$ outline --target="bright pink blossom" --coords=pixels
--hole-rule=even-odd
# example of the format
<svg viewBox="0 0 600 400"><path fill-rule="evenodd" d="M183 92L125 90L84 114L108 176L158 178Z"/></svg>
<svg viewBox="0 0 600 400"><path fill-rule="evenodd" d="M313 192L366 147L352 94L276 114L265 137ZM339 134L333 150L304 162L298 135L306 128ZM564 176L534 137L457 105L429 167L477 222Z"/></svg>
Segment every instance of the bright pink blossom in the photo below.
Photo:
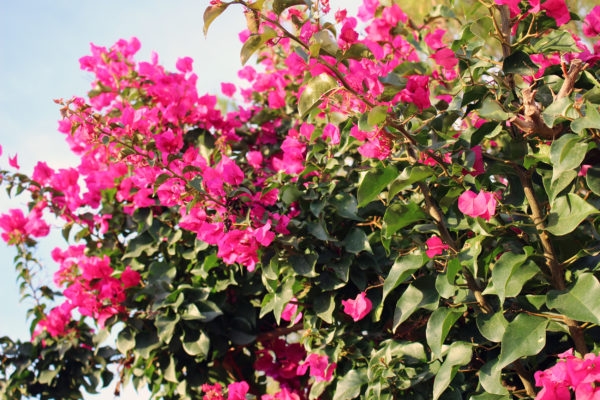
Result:
<svg viewBox="0 0 600 400"><path fill-rule="evenodd" d="M63 336L68 332L67 327L71 319L71 312L74 307L71 303L65 302L58 306L53 308L38 324L34 333L34 337L41 333L42 330L45 330L53 337Z"/></svg>
<svg viewBox="0 0 600 400"><path fill-rule="evenodd" d="M302 318L302 313L298 311L298 307L297 300L294 296L291 301L286 304L281 315L281 318L286 321L292 321L293 319L293 324L297 324Z"/></svg>
<svg viewBox="0 0 600 400"><path fill-rule="evenodd" d="M431 237L426 241L427 248L426 253L428 257L432 258L443 253L443 251L450 247L442 241L439 237L435 235Z"/></svg>
<svg viewBox="0 0 600 400"><path fill-rule="evenodd" d="M310 369L310 376L314 377L316 381L331 381L333 373L336 367L336 363L329 363L329 358L325 355L321 356L314 353L310 353L307 357L303 363L298 366L297 371L297 375L304 375L309 367Z"/></svg>
<svg viewBox="0 0 600 400"><path fill-rule="evenodd" d="M595 36L600 35L600 5L596 5L584 19L583 26L583 32L585 36L591 37Z"/></svg>
<svg viewBox="0 0 600 400"><path fill-rule="evenodd" d="M203 397L202 396L202 400L224 400L222 389L222 385L220 383L216 383L212 385L210 384L203 384L201 388L204 393L205 393Z"/></svg>
<svg viewBox="0 0 600 400"><path fill-rule="evenodd" d="M236 90L236 86L232 83L227 83L223 82L222 84L221 82L221 91L224 95L228 97L232 97L234 95Z"/></svg>
<svg viewBox="0 0 600 400"><path fill-rule="evenodd" d="M366 292L360 292L355 299L342 300L342 304L344 307L344 313L352 317L354 321L358 321L362 319L369 314L372 308L372 303L370 299L366 296Z"/></svg>
<svg viewBox="0 0 600 400"><path fill-rule="evenodd" d="M21 209L12 209L8 211L8 213L0 215L0 228L3 232L1 234L2 239L9 244L19 244L24 242L32 236L35 237L43 237L48 235L49 231L49 226L42 218L42 210L39 208L34 208L26 217L23 213Z"/></svg>
<svg viewBox="0 0 600 400"><path fill-rule="evenodd" d="M468 190L460 195L458 199L458 209L464 214L473 217L481 217L487 221L489 221L496 212L497 200L497 194L488 192L482 190L477 194L470 190Z"/></svg>
<svg viewBox="0 0 600 400"><path fill-rule="evenodd" d="M17 170L21 168L20 167L18 163L18 155L16 154L12 157L8 156L9 165Z"/></svg>
<svg viewBox="0 0 600 400"><path fill-rule="evenodd" d="M249 390L249 386L247 382L243 381L239 382L234 382L228 385L228 389L227 400L246 400L246 395Z"/></svg>

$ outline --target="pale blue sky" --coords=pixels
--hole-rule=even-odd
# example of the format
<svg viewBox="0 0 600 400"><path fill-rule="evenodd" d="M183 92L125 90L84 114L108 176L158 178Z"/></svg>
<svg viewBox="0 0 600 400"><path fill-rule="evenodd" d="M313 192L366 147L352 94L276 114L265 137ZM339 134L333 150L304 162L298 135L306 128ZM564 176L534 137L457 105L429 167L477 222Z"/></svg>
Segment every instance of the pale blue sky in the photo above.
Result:
<svg viewBox="0 0 600 400"><path fill-rule="evenodd" d="M142 0L105 0L101 2L55 0L34 2L29 1L0 0L0 144L3 148L0 164L2 168L8 167L8 157L17 153L22 172L30 173L38 160L46 161L53 169L76 165L77 160L70 154L62 136L56 129L59 116L58 107L52 99L84 95L89 89L92 78L88 73L80 71L78 59L89 52L90 42L108 47L121 38L138 37L143 45L137 60L148 59L152 50L157 52L163 65L172 70L178 57L189 56L194 59L194 69L198 76L199 92L219 93L221 82L236 82L240 66L239 57L240 43L236 34L245 26L241 7L230 7L227 12L213 23L206 39L202 32L202 17L209 0L178 0L174 1ZM15 272L12 263L15 251L0 241L0 337L7 335L13 338L27 339L29 335L25 313L28 305L19 303ZM50 284L54 265L49 255L52 248L65 245L58 227L54 227L51 237L40 244L38 255L47 268L41 277ZM0 214L13 207L25 207L26 199L9 200L2 187L0 191ZM345 6L351 12L356 9L358 0L331 0L332 10ZM111 394L104 394L102 398L112 398Z"/></svg>

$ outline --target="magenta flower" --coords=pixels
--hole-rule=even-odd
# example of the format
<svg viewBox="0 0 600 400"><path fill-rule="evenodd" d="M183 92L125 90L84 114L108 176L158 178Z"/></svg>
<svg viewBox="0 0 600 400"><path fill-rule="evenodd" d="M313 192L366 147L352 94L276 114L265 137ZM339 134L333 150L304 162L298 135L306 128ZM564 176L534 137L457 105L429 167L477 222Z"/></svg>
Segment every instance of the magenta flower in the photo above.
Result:
<svg viewBox="0 0 600 400"><path fill-rule="evenodd" d="M366 296L366 292L362 292L354 299L343 300L342 303L344 307L344 313L352 317L354 321L358 321L362 319L367 315L368 315L372 308L372 303L370 299Z"/></svg>
<svg viewBox="0 0 600 400"><path fill-rule="evenodd" d="M600 34L600 5L596 5L585 18L583 24L583 32L585 36L592 37Z"/></svg>
<svg viewBox="0 0 600 400"><path fill-rule="evenodd" d="M332 378L332 374L336 367L336 363L329 363L329 358L325 355L322 356L312 353L307 356L307 357L303 363L299 365L297 369L297 373L299 376L304 375L310 366L310 375L314 377L316 381L330 381Z"/></svg>
<svg viewBox="0 0 600 400"><path fill-rule="evenodd" d="M243 381L239 382L234 382L228 385L228 389L227 400L245 400L247 394L249 390L249 386L247 382Z"/></svg>
<svg viewBox="0 0 600 400"><path fill-rule="evenodd" d="M293 297L290 302L286 304L281 315L281 318L286 321L292 321L293 319L293 324L297 324L301 320L303 315L302 312L298 312L297 298Z"/></svg>
<svg viewBox="0 0 600 400"><path fill-rule="evenodd" d="M429 258L432 258L443 253L443 251L450 247L442 241L439 237L435 235L431 237L426 241L427 248L426 253Z"/></svg>
<svg viewBox="0 0 600 400"><path fill-rule="evenodd" d="M497 207L497 194L482 190L477 194L470 190L468 190L460 195L458 199L458 209L464 214L473 217L481 217L487 221L489 221L495 213L496 205Z"/></svg>

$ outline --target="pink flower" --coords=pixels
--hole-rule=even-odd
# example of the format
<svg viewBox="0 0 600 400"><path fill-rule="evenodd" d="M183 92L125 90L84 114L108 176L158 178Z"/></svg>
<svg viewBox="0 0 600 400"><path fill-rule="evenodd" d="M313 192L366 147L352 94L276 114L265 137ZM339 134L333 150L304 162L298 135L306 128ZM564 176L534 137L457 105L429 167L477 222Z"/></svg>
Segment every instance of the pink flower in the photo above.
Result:
<svg viewBox="0 0 600 400"><path fill-rule="evenodd" d="M220 383L216 383L213 385L207 384L203 384L201 388L204 393L205 393L202 399L205 400L224 400L223 394L222 391L222 387Z"/></svg>
<svg viewBox="0 0 600 400"><path fill-rule="evenodd" d="M18 158L17 160L18 155L16 154L12 157L8 156L9 164L9 165L16 169L20 169L20 167L18 163Z"/></svg>
<svg viewBox="0 0 600 400"><path fill-rule="evenodd" d="M290 302L286 304L281 315L281 318L286 321L292 321L293 317L293 324L297 324L302 318L302 312L298 313L297 298L293 297Z"/></svg>
<svg viewBox="0 0 600 400"><path fill-rule="evenodd" d="M121 275L121 281L123 284L124 288L128 288L139 285L141 279L140 275L137 271L133 271L130 266L127 266Z"/></svg>
<svg viewBox="0 0 600 400"><path fill-rule="evenodd" d="M42 210L38 208L34 208L26 218L21 209L10 209L7 214L0 215L0 228L3 232L1 234L2 239L9 244L17 244L25 242L30 236L39 237L47 236L49 232L49 227L42 218Z"/></svg>
<svg viewBox="0 0 600 400"><path fill-rule="evenodd" d="M228 97L232 97L234 94L236 90L236 86L234 84L230 83L221 83L221 90L224 95Z"/></svg>
<svg viewBox="0 0 600 400"><path fill-rule="evenodd" d="M487 221L489 221L495 213L497 202L497 195L486 191L482 190L477 194L470 190L468 190L460 195L458 199L458 209L464 214L473 217L481 217Z"/></svg>
<svg viewBox="0 0 600 400"><path fill-rule="evenodd" d="M228 385L228 391L227 400L245 400L247 394L249 390L249 386L247 382L243 381L239 382L234 382Z"/></svg>
<svg viewBox="0 0 600 400"><path fill-rule="evenodd" d="M50 310L50 311L39 323L34 333L34 337L38 335L44 329L53 337L61 336L67 333L66 327L71 320L71 312L75 306L68 302L64 302L64 303Z"/></svg>
<svg viewBox="0 0 600 400"><path fill-rule="evenodd" d="M578 171L578 176L583 177L585 177L586 176L589 169L590 167L591 169L592 165L586 164L582 164L579 173Z"/></svg>
<svg viewBox="0 0 600 400"><path fill-rule="evenodd" d="M189 57L182 57L184 58L179 58L176 63L176 67L179 71L183 73L192 72L193 68L192 66L193 62L193 59Z"/></svg>
<svg viewBox="0 0 600 400"><path fill-rule="evenodd" d="M297 374L301 376L305 374L308 368L310 367L310 376L315 377L315 381L330 381L332 378L332 374L336 367L336 363L329 363L329 358L325 355L322 356L312 353L307 356L307 357L303 363L298 366L297 370Z"/></svg>
<svg viewBox="0 0 600 400"><path fill-rule="evenodd" d="M600 5L596 5L584 19L583 28L583 32L585 36L592 37L600 34Z"/></svg>
<svg viewBox="0 0 600 400"><path fill-rule="evenodd" d="M372 308L372 303L370 299L366 296L366 292L360 292L355 299L342 300L342 303L344 307L344 313L352 317L355 322L361 320L367 315L368 315Z"/></svg>
<svg viewBox="0 0 600 400"><path fill-rule="evenodd" d="M426 243L428 250L426 250L426 253L429 258L432 258L437 255L441 255L444 251L450 247L442 241L439 237L434 235L427 240Z"/></svg>
<svg viewBox="0 0 600 400"><path fill-rule="evenodd" d="M546 11L546 14L550 17L555 19L557 26L564 25L570 21L570 14L566 4L564 0L547 0L541 4L541 9ZM532 7L535 3L539 3L539 0L530 1Z"/></svg>

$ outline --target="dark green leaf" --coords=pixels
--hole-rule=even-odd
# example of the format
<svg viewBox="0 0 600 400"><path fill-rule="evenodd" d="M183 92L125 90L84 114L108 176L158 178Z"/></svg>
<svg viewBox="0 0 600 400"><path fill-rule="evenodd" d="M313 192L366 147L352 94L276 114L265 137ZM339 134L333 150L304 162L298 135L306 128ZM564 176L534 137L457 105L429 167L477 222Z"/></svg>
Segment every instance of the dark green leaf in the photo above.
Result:
<svg viewBox="0 0 600 400"><path fill-rule="evenodd" d="M577 280L574 286L564 291L553 290L548 292L546 303L548 307L558 310L560 313L576 321L590 322L600 326L600 284L593 274L589 273L585 273L578 276Z"/></svg>
<svg viewBox="0 0 600 400"><path fill-rule="evenodd" d="M363 207L375 199L380 195L384 188L398 176L398 172L395 166L391 165L386 166L380 165L377 169L367 172L363 177L359 185L357 196L359 207Z"/></svg>
<svg viewBox="0 0 600 400"><path fill-rule="evenodd" d="M554 181L554 176L568 170L572 170L579 167L585 157L587 150L587 145L583 140L583 138L573 134L566 134L552 142L550 150L550 159L554 170L553 179Z"/></svg>
<svg viewBox="0 0 600 400"><path fill-rule="evenodd" d="M415 203L410 203L407 205L396 203L387 208L383 220L383 228L382 232L385 237L390 237L399 230L417 221L425 219L429 216Z"/></svg>
<svg viewBox="0 0 600 400"><path fill-rule="evenodd" d="M548 221L547 230L555 236L563 236L575 230L580 223L590 215L598 213L597 209L576 194L568 193L567 195L558 197L551 205L551 211L548 216Z"/></svg>
<svg viewBox="0 0 600 400"><path fill-rule="evenodd" d="M423 181L434 174L434 171L431 167L422 165L415 165L417 166L409 167L405 168L390 185L389 196L390 200L392 198L403 189L410 185L414 183Z"/></svg>
<svg viewBox="0 0 600 400"><path fill-rule="evenodd" d="M391 291L395 289L400 284L403 282L417 270L424 265L427 259L423 254L408 254L410 255L401 256L396 259L386 278L383 285L382 304Z"/></svg>
<svg viewBox="0 0 600 400"><path fill-rule="evenodd" d="M494 121L505 121L510 118L511 114L507 113L497 101L492 99L488 97L483 102L481 106L478 110L480 117L486 119Z"/></svg>
<svg viewBox="0 0 600 400"><path fill-rule="evenodd" d="M527 54L521 51L515 51L506 58L504 59L502 68L504 73L507 74L533 75L537 72L539 68L531 59Z"/></svg>
<svg viewBox="0 0 600 400"><path fill-rule="evenodd" d="M481 313L478 315L476 320L477 326L481 334L487 339L493 342L501 342L507 326L508 326L508 322L505 318L502 312L497 312L492 314L485 314Z"/></svg>
<svg viewBox="0 0 600 400"><path fill-rule="evenodd" d="M600 114L597 109L596 105L586 101L585 106L585 116L578 118L571 122L570 126L573 132L580 134L584 129L588 129L592 128L596 129L600 128Z"/></svg>
<svg viewBox="0 0 600 400"><path fill-rule="evenodd" d="M548 319L526 314L518 314L513 321L509 323L504 333L502 340L501 352L499 358L498 368L502 368L520 358L537 354L542 350L546 343L546 328L548 324Z"/></svg>
<svg viewBox="0 0 600 400"><path fill-rule="evenodd" d="M439 299L439 295L435 289L435 278L424 277L409 285L398 301L395 309L392 328L394 332L397 331L398 327L412 315L417 309L422 308L433 310L437 308Z"/></svg>
<svg viewBox="0 0 600 400"><path fill-rule="evenodd" d="M342 242L346 250L350 253L354 254L358 254L365 251L372 254L372 250L368 240L367 236L363 230L356 228L352 228Z"/></svg>
<svg viewBox="0 0 600 400"><path fill-rule="evenodd" d="M484 294L496 294L499 298L502 305L506 297L515 297L520 293L521 289L528 279L536 275L539 271L538 267L533 263L526 263L528 257L532 251L529 247L526 254L516 254L511 252L507 252L503 254L494 265L492 270L491 285L485 289Z"/></svg>
<svg viewBox="0 0 600 400"><path fill-rule="evenodd" d="M337 385L333 396L333 400L348 400L353 399L360 395L362 386L368 382L367 375L365 369L352 369L343 377L339 381Z"/></svg>
<svg viewBox="0 0 600 400"><path fill-rule="evenodd" d="M566 30L558 29L550 30L539 38L532 41L532 54L549 54L555 52L567 53L580 51L580 50L571 33Z"/></svg>
<svg viewBox="0 0 600 400"><path fill-rule="evenodd" d="M432 354L432 359L441 358L442 352L442 346L450 330L456 321L459 319L466 309L466 306L452 309L444 307L439 308L432 313L428 321L426 329L426 338Z"/></svg>
<svg viewBox="0 0 600 400"><path fill-rule="evenodd" d="M588 169L585 177L587 185L592 192L600 197L600 167L595 166Z"/></svg>
<svg viewBox="0 0 600 400"><path fill-rule="evenodd" d="M437 400L447 388L461 366L468 364L471 361L473 344L465 342L455 342L450 345L444 361L442 365L435 376L433 388L433 399Z"/></svg>
<svg viewBox="0 0 600 400"><path fill-rule="evenodd" d="M318 256L315 254L309 253L307 254L293 254L289 256L289 261L292 267L297 274L308 277L313 277L317 276L315 269L316 264Z"/></svg>

